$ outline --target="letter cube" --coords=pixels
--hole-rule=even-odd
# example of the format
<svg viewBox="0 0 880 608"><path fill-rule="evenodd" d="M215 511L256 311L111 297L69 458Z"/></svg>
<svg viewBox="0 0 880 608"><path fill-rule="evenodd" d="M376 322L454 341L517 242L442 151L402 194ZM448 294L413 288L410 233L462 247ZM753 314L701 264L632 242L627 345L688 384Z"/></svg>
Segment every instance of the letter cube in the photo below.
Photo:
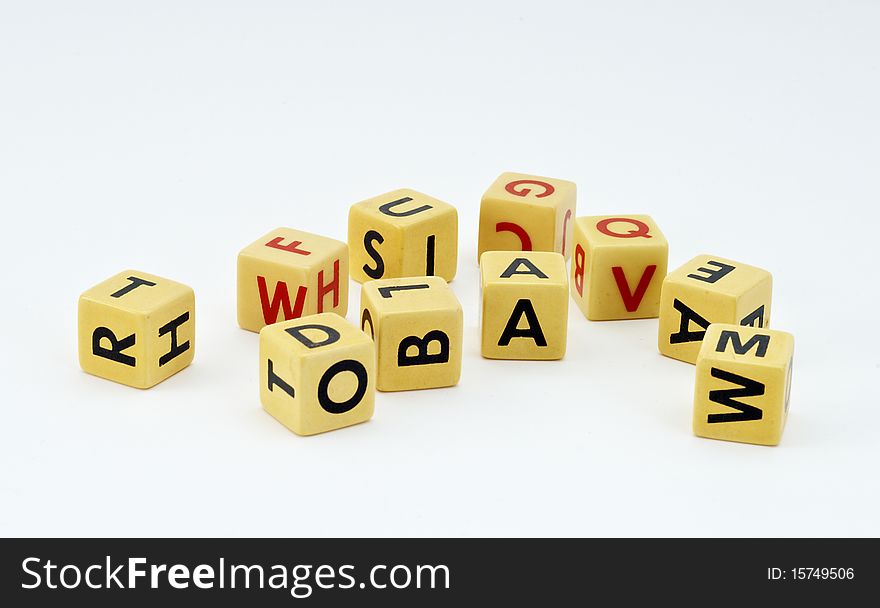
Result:
<svg viewBox="0 0 880 608"><path fill-rule="evenodd" d="M126 270L87 290L80 296L78 306L78 348L80 365L85 372L137 388L150 388L188 366L193 361L195 340L195 303L193 290L186 285L136 270Z"/></svg>
<svg viewBox="0 0 880 608"><path fill-rule="evenodd" d="M571 248L572 228L576 207L576 185L571 181L508 172L500 175L484 194L481 201L478 246L478 258L486 251L537 251L558 252L568 258Z"/></svg>
<svg viewBox="0 0 880 608"><path fill-rule="evenodd" d="M359 283L373 279L419 276L439 276L450 282L454 278L457 269L458 219L456 208L451 205L411 189L400 189L355 204L350 208L348 230L351 277Z"/></svg>
<svg viewBox="0 0 880 608"><path fill-rule="evenodd" d="M651 217L643 215L581 217L576 219L573 238L574 250L571 268L571 294L585 316L591 320L612 320L657 317L659 313L661 286L667 270L668 248L667 241Z"/></svg>
<svg viewBox="0 0 880 608"><path fill-rule="evenodd" d="M238 324L244 329L257 332L266 325L323 312L333 312L345 317L348 305L348 253L346 244L337 240L288 228L277 228L243 249L238 256L237 298Z"/></svg>
<svg viewBox="0 0 880 608"><path fill-rule="evenodd" d="M363 284L361 295L361 328L374 338L377 354L377 389L381 391L397 391L452 386L458 383L461 371L463 328L462 307L449 285L441 277L416 277L368 281Z"/></svg>
<svg viewBox="0 0 880 608"><path fill-rule="evenodd" d="M560 359L565 355L568 312L568 285L565 261L561 254L550 252L516 252L488 251L481 256L481 283L482 301L481 314L482 356L493 359L522 359L535 360Z"/></svg>
<svg viewBox="0 0 880 608"><path fill-rule="evenodd" d="M706 330L711 323L731 323L762 328L769 325L772 284L771 274L759 268L711 255L699 255L665 277L661 291L658 344L660 351L663 355L691 363L695 363Z"/></svg>
<svg viewBox="0 0 880 608"><path fill-rule="evenodd" d="M375 355L373 342L366 334L337 314L322 313L266 326L260 331L260 395L263 408L292 431L300 435L312 435L360 423L370 419L374 411L375 385Z"/></svg>
<svg viewBox="0 0 880 608"><path fill-rule="evenodd" d="M730 324L713 324L708 327L697 359L693 422L694 433L702 437L765 445L777 445L781 438L789 407L794 339L790 333Z"/></svg>

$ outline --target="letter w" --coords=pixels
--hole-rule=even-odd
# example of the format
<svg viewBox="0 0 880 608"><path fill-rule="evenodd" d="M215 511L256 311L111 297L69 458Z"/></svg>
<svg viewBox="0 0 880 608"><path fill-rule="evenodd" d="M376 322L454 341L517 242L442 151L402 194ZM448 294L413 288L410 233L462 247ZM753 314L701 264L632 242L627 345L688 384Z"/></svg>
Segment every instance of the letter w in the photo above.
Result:
<svg viewBox="0 0 880 608"><path fill-rule="evenodd" d="M716 403L738 410L737 413L708 414L707 423L718 423L761 420L764 414L761 409L735 399L744 397L759 396L765 394L765 385L757 381L713 367L710 374L714 377L732 383L740 385L741 388L731 389L714 390L709 392L709 400Z"/></svg>
<svg viewBox="0 0 880 608"><path fill-rule="evenodd" d="M277 282L271 301L269 295L265 277L258 275L257 280L264 321L268 324L272 324L278 321L279 309L283 309L284 319L288 320L301 317L307 292L307 287L303 286L298 287L295 303L292 309L287 284L281 281Z"/></svg>

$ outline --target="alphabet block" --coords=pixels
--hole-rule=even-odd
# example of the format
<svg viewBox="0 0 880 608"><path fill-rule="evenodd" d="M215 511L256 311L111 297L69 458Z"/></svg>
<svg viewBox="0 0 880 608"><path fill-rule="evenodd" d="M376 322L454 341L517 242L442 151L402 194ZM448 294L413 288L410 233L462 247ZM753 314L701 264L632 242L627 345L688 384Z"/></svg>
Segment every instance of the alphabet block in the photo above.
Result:
<svg viewBox="0 0 880 608"><path fill-rule="evenodd" d="M700 255L669 274L663 281L661 292L658 344L660 351L663 355L691 363L695 363L705 332L711 323L731 323L762 328L769 326L772 285L771 273L759 268L711 255Z"/></svg>
<svg viewBox="0 0 880 608"><path fill-rule="evenodd" d="M569 181L509 172L500 175L482 197L479 224L478 258L486 251L544 251L561 253L567 259L570 254L573 222L575 218L576 200L576 185Z"/></svg>
<svg viewBox="0 0 880 608"><path fill-rule="evenodd" d="M367 335L335 313L322 313L266 326L260 331L260 395L263 408L292 431L300 435L311 435L360 423L370 419L374 411L375 383L375 355L373 342Z"/></svg>
<svg viewBox="0 0 880 608"><path fill-rule="evenodd" d="M576 219L573 238L574 250L571 267L571 294L585 316L591 320L607 320L657 317L659 313L661 286L667 270L668 248L667 241L651 217L643 215L581 217Z"/></svg>
<svg viewBox="0 0 880 608"><path fill-rule="evenodd" d="M237 300L238 322L243 329L257 332L266 325L322 312L334 312L342 316L346 316L348 304L348 253L346 244L337 240L288 228L278 228L244 248L238 256Z"/></svg>
<svg viewBox="0 0 880 608"><path fill-rule="evenodd" d="M456 209L451 205L411 189L400 189L355 204L350 208L348 230L351 276L358 283L375 279L420 276L439 276L450 282L456 274L458 242L458 218Z"/></svg>
<svg viewBox="0 0 880 608"><path fill-rule="evenodd" d="M136 270L126 270L87 290L80 296L78 304L78 347L80 366L88 373L137 388L150 388L188 366L193 361L195 338L195 303L193 290L186 285Z"/></svg>
<svg viewBox="0 0 880 608"><path fill-rule="evenodd" d="M560 359L565 355L568 312L568 283L564 257L560 253L544 252L488 251L481 256L481 279L482 299L481 316L482 356L493 359L524 359L535 360Z"/></svg>
<svg viewBox="0 0 880 608"><path fill-rule="evenodd" d="M710 438L765 445L777 445L780 441L789 406L794 340L790 333L730 324L713 324L708 328L697 358L693 426L695 435Z"/></svg>
<svg viewBox="0 0 880 608"><path fill-rule="evenodd" d="M439 277L415 277L368 281L363 284L361 295L361 328L374 339L376 345L378 374L376 387L381 391L397 391L452 386L458 383L461 371L463 324L462 307L446 281Z"/></svg>

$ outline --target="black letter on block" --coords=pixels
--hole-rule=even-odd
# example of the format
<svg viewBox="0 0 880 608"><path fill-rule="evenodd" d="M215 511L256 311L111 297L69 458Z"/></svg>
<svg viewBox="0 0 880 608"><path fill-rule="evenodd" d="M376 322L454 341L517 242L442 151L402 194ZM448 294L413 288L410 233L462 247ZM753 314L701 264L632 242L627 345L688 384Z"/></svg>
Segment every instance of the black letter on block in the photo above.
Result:
<svg viewBox="0 0 880 608"><path fill-rule="evenodd" d="M401 291L421 289L428 289L431 287L427 284L411 284L409 285L403 285L383 287L378 288L378 291L383 298L391 298L394 291Z"/></svg>
<svg viewBox="0 0 880 608"><path fill-rule="evenodd" d="M130 276L126 279L132 282L130 284L111 294L110 297L119 298L125 295L131 291L142 285L151 287L156 285L156 283L134 276Z"/></svg>
<svg viewBox="0 0 880 608"><path fill-rule="evenodd" d="M742 376L713 367L710 372L712 376L741 386L741 388L716 390L710 391L708 396L710 401L738 410L738 413L708 414L707 423L719 423L761 420L763 416L762 410L758 408L736 400L737 398L763 395L765 391L765 384Z"/></svg>
<svg viewBox="0 0 880 608"><path fill-rule="evenodd" d="M427 237L426 246L426 276L434 276L435 256L435 247L436 235L431 235Z"/></svg>
<svg viewBox="0 0 880 608"><path fill-rule="evenodd" d="M394 201L384 204L379 207L379 211L384 214L393 217L402 217L411 216L431 209L432 205L423 205L407 211L401 212L396 212L391 209L399 205L414 200L410 197L405 197Z"/></svg>
<svg viewBox="0 0 880 608"><path fill-rule="evenodd" d="M374 230L368 230L364 236L364 246L367 253L376 263L376 268L371 268L364 263L363 268L364 272L370 277L374 279L380 279L384 274L385 268L384 261L380 253L373 247L373 240L381 245L384 241L384 237L378 232Z"/></svg>
<svg viewBox="0 0 880 608"><path fill-rule="evenodd" d="M519 299L515 305L512 313L498 342L498 346L508 346L512 338L517 337L533 338L537 346L546 347L547 343L532 303L529 299ZM517 328L519 322L524 314L528 323L528 328L521 330Z"/></svg>
<svg viewBox="0 0 880 608"><path fill-rule="evenodd" d="M92 338L92 349L93 355L109 359L129 366L136 367L136 358L121 352L135 345L136 339L136 335L132 334L121 340L117 340L113 331L106 327L99 327L94 330ZM112 348L108 349L101 346L100 340L106 337L110 342Z"/></svg>
<svg viewBox="0 0 880 608"><path fill-rule="evenodd" d="M756 347L755 357L764 357L770 342L770 335L764 334L756 334L743 345L738 332L727 330L723 330L720 335L719 341L716 347L716 352L724 352L728 344L731 343L736 354L742 355L747 354L752 347Z"/></svg>
<svg viewBox="0 0 880 608"><path fill-rule="evenodd" d="M333 328L322 324L305 324L285 329L286 332L305 346L311 349L331 344L337 342L340 338L339 332ZM312 329L324 332L326 336L322 341L314 342L301 332L306 329Z"/></svg>
<svg viewBox="0 0 880 608"><path fill-rule="evenodd" d="M295 398L295 392L293 387L282 379L281 377L274 373L274 367L272 359L268 359L267 387L270 392L273 392L273 387L277 386L287 393L291 398Z"/></svg>
<svg viewBox="0 0 880 608"><path fill-rule="evenodd" d="M364 308L361 318L361 328L366 334L365 326L369 323L370 330L369 334L371 338L375 338L375 334L374 330L372 317L368 308Z"/></svg>
<svg viewBox="0 0 880 608"><path fill-rule="evenodd" d="M337 362L328 368L321 378L317 391L319 404L327 412L333 414L341 414L349 411L358 405L366 393L368 382L367 372L363 364L355 360L348 359ZM358 382L357 391L347 400L340 403L334 402L329 395L329 384L336 375L346 371L354 373Z"/></svg>
<svg viewBox="0 0 880 608"><path fill-rule="evenodd" d="M399 344L397 361L398 367L432 364L437 363L445 363L449 361L449 351L450 347L448 335L440 330L430 330L422 339L415 336L406 336ZM428 354L428 347L431 342L435 342L439 343L440 351L435 354ZM411 346L416 346L418 353L412 357L406 353Z"/></svg>
<svg viewBox="0 0 880 608"><path fill-rule="evenodd" d="M698 314L681 301L674 298L673 307L680 312L680 327L678 332L671 334L669 340L670 344L676 344L690 342L701 341L704 337L710 322ZM689 331L689 327L691 320L704 329L701 331Z"/></svg>
<svg viewBox="0 0 880 608"><path fill-rule="evenodd" d="M186 351L190 348L190 342L186 341L182 345L178 345L177 340L178 340L177 331L178 327L190 319L188 310L175 319L160 328L158 334L160 337L170 332L171 334L171 348L169 352L159 358L159 366L162 366Z"/></svg>
<svg viewBox="0 0 880 608"><path fill-rule="evenodd" d="M500 278L509 278L515 274L532 275L542 279L547 279L548 277L529 260L526 258L516 258L500 276ZM518 267L524 265L529 269L521 272Z"/></svg>
<svg viewBox="0 0 880 608"><path fill-rule="evenodd" d="M697 268L697 272L707 273L708 276L702 276L694 274L687 275L687 277L702 281L708 283L715 283L722 278L734 270L734 266L715 261L707 261L706 264L710 265L717 266L719 270L715 270L704 267Z"/></svg>
<svg viewBox="0 0 880 608"><path fill-rule="evenodd" d="M764 327L764 305L761 306L741 320L740 325L762 328Z"/></svg>

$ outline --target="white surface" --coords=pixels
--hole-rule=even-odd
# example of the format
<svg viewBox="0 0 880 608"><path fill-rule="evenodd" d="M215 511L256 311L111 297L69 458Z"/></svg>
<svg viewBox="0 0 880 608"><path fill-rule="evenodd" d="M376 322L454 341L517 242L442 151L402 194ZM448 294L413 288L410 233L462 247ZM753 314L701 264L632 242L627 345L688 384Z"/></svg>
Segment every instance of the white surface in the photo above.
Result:
<svg viewBox="0 0 880 608"><path fill-rule="evenodd" d="M880 163L880 4L875 2L631 3L348 3L6 2L0 12L0 202L2 206L2 418L0 422L0 535L880 535L877 283L878 167ZM775 274L772 326L796 334L796 363L789 421L780 447L767 448L694 438L690 429L694 368L656 353L656 321L591 323L571 306L568 355L559 363L481 360L477 334L476 223L481 192L504 169L572 179L579 185L578 215L642 211L655 217L670 241L670 268L704 251L765 267ZM452 285L466 308L465 363L461 384L453 389L377 395L377 416L367 424L306 439L296 437L259 408L256 336L235 326L234 265L237 250L274 226L287 225L344 239L349 204L404 185L456 204L461 221L459 274ZM193 366L148 392L127 388L80 372L75 353L76 298L82 290L129 266L191 284L197 295L198 338ZM352 282L350 319L355 317L360 289Z"/></svg>

